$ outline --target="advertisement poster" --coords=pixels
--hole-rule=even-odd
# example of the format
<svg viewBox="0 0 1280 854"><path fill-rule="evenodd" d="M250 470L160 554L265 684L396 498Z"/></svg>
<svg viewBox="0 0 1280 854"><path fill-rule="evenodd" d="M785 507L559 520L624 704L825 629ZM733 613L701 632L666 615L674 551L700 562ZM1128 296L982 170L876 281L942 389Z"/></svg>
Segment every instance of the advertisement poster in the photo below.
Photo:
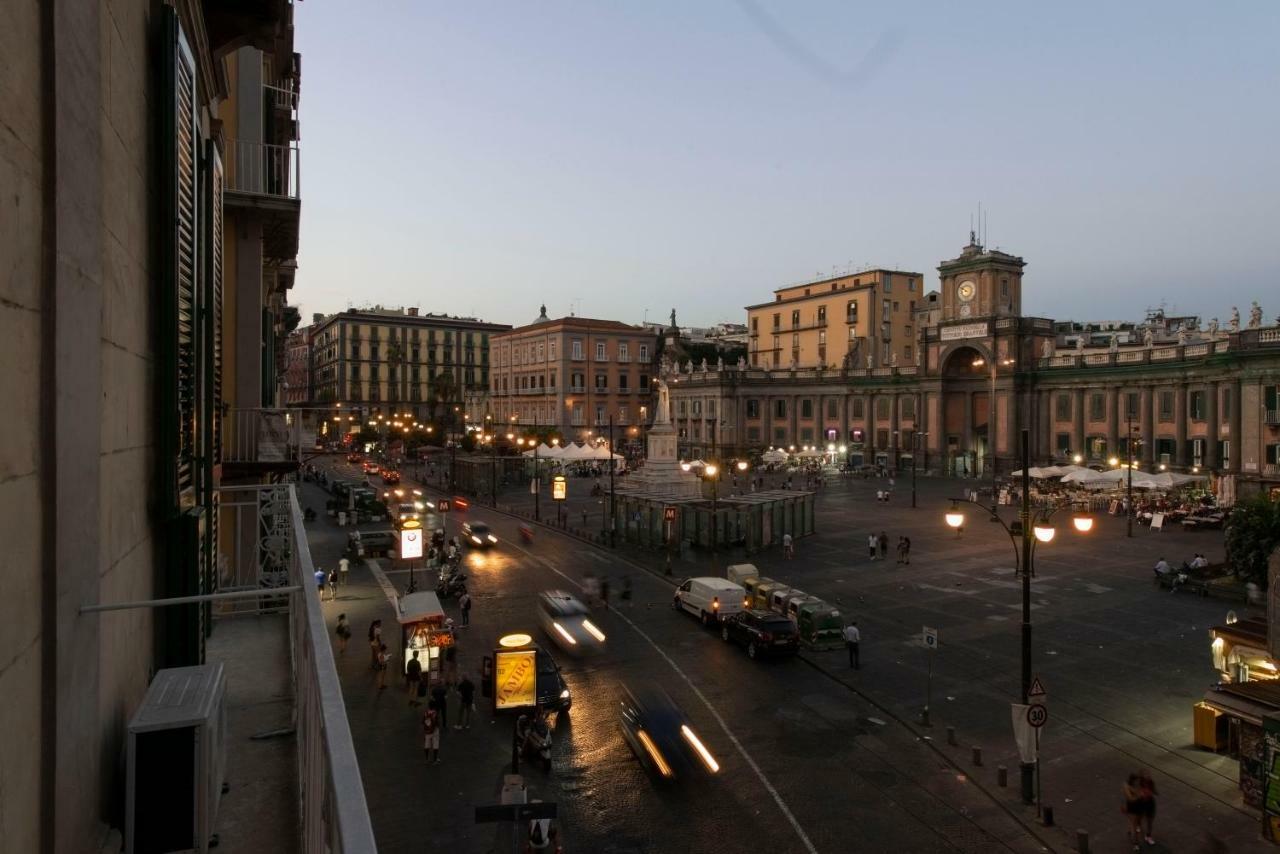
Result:
<svg viewBox="0 0 1280 854"><path fill-rule="evenodd" d="M531 707L536 705L536 650L519 650L517 651L500 651L496 653L495 676L495 710Z"/></svg>
<svg viewBox="0 0 1280 854"><path fill-rule="evenodd" d="M400 535L400 558L405 560L418 559L423 556L423 539L421 529L403 529Z"/></svg>

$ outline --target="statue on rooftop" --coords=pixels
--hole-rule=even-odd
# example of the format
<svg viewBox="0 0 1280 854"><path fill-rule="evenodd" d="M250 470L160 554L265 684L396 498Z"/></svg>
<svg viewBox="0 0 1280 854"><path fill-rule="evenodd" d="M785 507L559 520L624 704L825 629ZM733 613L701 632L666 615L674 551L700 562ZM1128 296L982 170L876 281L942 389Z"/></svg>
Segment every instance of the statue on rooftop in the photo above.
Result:
<svg viewBox="0 0 1280 854"><path fill-rule="evenodd" d="M1208 332L1211 337L1216 336L1219 330L1219 320L1215 317L1210 320L1208 324Z"/></svg>
<svg viewBox="0 0 1280 854"><path fill-rule="evenodd" d="M1229 331L1236 332L1240 329L1240 315L1237 307L1233 306L1232 309L1228 324Z"/></svg>
<svg viewBox="0 0 1280 854"><path fill-rule="evenodd" d="M1153 330L1148 326L1143 333L1143 346L1148 349L1152 348L1154 341L1154 335Z"/></svg>
<svg viewBox="0 0 1280 854"><path fill-rule="evenodd" d="M1262 311L1257 301L1253 301L1250 313L1248 328L1254 329L1260 327L1262 323Z"/></svg>
<svg viewBox="0 0 1280 854"><path fill-rule="evenodd" d="M865 361L866 365L866 368L869 372L873 367L873 356L869 353L866 357Z"/></svg>
<svg viewBox="0 0 1280 854"><path fill-rule="evenodd" d="M1041 357L1044 359L1048 359L1052 357L1054 353L1054 341L1050 338L1046 338L1042 340L1041 351Z"/></svg>
<svg viewBox="0 0 1280 854"><path fill-rule="evenodd" d="M1109 345L1108 346L1109 352L1114 353L1118 351L1118 335L1113 332L1110 337Z"/></svg>

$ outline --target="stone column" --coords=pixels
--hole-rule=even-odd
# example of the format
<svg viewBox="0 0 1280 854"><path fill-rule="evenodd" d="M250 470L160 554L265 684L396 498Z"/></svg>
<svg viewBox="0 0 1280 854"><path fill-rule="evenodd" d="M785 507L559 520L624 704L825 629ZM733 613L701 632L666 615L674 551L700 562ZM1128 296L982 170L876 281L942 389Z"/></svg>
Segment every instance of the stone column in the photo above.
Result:
<svg viewBox="0 0 1280 854"><path fill-rule="evenodd" d="M1209 383L1206 389L1206 416L1207 428L1205 438L1205 450L1203 459L1206 470L1213 471L1219 468L1220 464L1218 452L1219 422L1219 398L1221 385L1217 383Z"/></svg>
<svg viewBox="0 0 1280 854"><path fill-rule="evenodd" d="M789 420L790 430L789 443L795 444L799 445L799 401L800 399L798 395L792 395L789 399Z"/></svg>
<svg viewBox="0 0 1280 854"><path fill-rule="evenodd" d="M762 398L762 437L763 444L767 447L773 447L773 399L767 396Z"/></svg>
<svg viewBox="0 0 1280 854"><path fill-rule="evenodd" d="M1142 442L1141 453L1141 467L1145 470L1150 471L1154 470L1155 450L1155 426L1157 398L1155 388L1149 386L1141 391L1139 416Z"/></svg>
<svg viewBox="0 0 1280 854"><path fill-rule="evenodd" d="M899 435L900 425L900 400L898 395L895 393L890 395L891 408L890 413L890 431L892 455L890 464L897 469L902 443L901 436Z"/></svg>
<svg viewBox="0 0 1280 854"><path fill-rule="evenodd" d="M1175 445L1174 464L1181 467L1187 467L1189 463L1189 450L1187 436L1188 409L1187 404L1187 388L1185 383L1179 383L1175 389L1174 424L1175 428Z"/></svg>
<svg viewBox="0 0 1280 854"><path fill-rule="evenodd" d="M963 392L963 428L960 452L966 461L966 471L969 471L968 466L973 459L973 422L974 416L973 393L967 390Z"/></svg>
<svg viewBox="0 0 1280 854"><path fill-rule="evenodd" d="M874 464L874 457L876 449L876 422L875 418L876 396L875 392L869 392L864 399L864 421L865 425L864 434L864 464Z"/></svg>
<svg viewBox="0 0 1280 854"><path fill-rule="evenodd" d="M847 446L850 440L849 433L849 394L846 392L840 396L840 409L839 414L841 427L840 430L840 442Z"/></svg>
<svg viewBox="0 0 1280 854"><path fill-rule="evenodd" d="M1121 396L1119 387L1112 387L1106 391L1107 399L1107 451L1108 457L1113 456L1120 457L1119 446L1120 424L1120 406Z"/></svg>
<svg viewBox="0 0 1280 854"><path fill-rule="evenodd" d="M1233 380L1226 385L1230 395L1230 400L1228 410L1228 423L1230 448L1229 461L1229 472L1240 473L1244 453L1242 427L1242 389L1240 380Z"/></svg>
<svg viewBox="0 0 1280 854"><path fill-rule="evenodd" d="M1088 461L1088 450L1085 444L1085 420L1084 416L1085 398L1085 392L1083 388L1077 388L1071 391L1072 397L1073 434L1072 442L1073 446L1073 453L1081 454L1084 460Z"/></svg>

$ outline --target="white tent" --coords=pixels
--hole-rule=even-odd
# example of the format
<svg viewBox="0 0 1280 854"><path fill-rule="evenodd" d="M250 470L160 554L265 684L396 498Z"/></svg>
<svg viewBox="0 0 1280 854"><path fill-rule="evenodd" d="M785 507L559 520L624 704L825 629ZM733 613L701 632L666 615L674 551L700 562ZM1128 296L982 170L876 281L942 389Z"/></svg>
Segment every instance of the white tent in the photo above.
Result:
<svg viewBox="0 0 1280 854"><path fill-rule="evenodd" d="M1057 467L1033 467L1028 470L1030 478L1037 479L1045 479L1062 475L1065 473ZM1023 474L1022 470L1013 471L1010 477L1020 478Z"/></svg>
<svg viewBox="0 0 1280 854"><path fill-rule="evenodd" d="M582 445L574 443L570 443L562 448L561 453L555 458L564 462L569 462L593 459L591 455L591 450Z"/></svg>
<svg viewBox="0 0 1280 854"><path fill-rule="evenodd" d="M816 448L811 448L802 450L797 453L797 457L812 458L820 457L824 455L823 451L815 447Z"/></svg>
<svg viewBox="0 0 1280 854"><path fill-rule="evenodd" d="M786 461L788 456L786 452L779 449L771 449L764 452L761 458L764 463L780 463Z"/></svg>
<svg viewBox="0 0 1280 854"><path fill-rule="evenodd" d="M538 446L536 451L536 455L540 458L554 459L560 456L562 449L557 446L551 446L543 443ZM534 448L522 453L524 457L535 457L535 452Z"/></svg>
<svg viewBox="0 0 1280 854"><path fill-rule="evenodd" d="M1089 484L1092 483L1103 483L1103 473L1087 468L1082 468L1066 475L1061 478L1062 482L1067 483Z"/></svg>

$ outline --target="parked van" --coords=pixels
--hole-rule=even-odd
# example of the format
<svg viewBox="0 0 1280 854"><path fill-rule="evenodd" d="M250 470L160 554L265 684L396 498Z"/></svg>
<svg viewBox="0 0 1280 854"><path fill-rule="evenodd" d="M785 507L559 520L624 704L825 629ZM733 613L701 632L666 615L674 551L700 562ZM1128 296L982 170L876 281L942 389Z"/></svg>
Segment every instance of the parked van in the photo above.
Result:
<svg viewBox="0 0 1280 854"><path fill-rule="evenodd" d="M758 577L759 573L757 567L752 564L735 564L727 567L726 574L727 579L735 583L743 584L747 578Z"/></svg>
<svg viewBox="0 0 1280 854"><path fill-rule="evenodd" d="M723 578L713 577L698 577L685 580L678 588L673 599L673 607L696 615L705 626L717 623L726 616L741 612L747 605L747 594L742 586Z"/></svg>

